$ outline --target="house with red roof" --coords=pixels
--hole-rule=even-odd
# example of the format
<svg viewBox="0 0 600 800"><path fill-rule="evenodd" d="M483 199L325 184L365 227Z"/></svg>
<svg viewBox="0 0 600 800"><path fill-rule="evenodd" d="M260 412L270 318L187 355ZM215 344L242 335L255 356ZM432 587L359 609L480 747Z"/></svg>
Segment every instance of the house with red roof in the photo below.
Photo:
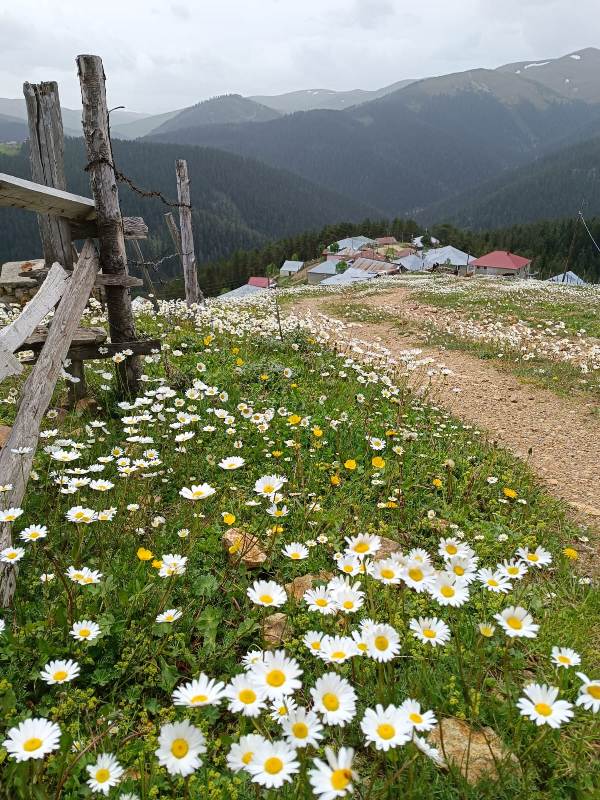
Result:
<svg viewBox="0 0 600 800"><path fill-rule="evenodd" d="M501 251L497 250L484 255L470 262L468 266L470 271L472 270L474 275L485 276L501 276L523 278L528 277L531 260L512 253L508 251Z"/></svg>
<svg viewBox="0 0 600 800"><path fill-rule="evenodd" d="M275 285L273 280L267 277L254 276L249 278L246 284L252 286L259 288L266 289L273 287Z"/></svg>

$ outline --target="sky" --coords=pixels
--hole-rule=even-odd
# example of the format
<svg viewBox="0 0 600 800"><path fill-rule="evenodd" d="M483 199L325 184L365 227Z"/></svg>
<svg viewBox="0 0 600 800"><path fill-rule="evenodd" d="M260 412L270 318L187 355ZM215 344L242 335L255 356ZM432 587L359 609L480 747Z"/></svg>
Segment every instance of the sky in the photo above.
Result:
<svg viewBox="0 0 600 800"><path fill-rule="evenodd" d="M104 0L19 0L10 3L0 0L0 97L22 97L23 81L58 80L62 105L75 109L81 105L74 58L79 53L93 53L103 57L110 106L123 105L132 111L156 113L180 108L222 93L275 94L304 88L375 89L405 78L427 77L478 67L492 68L511 61L547 59L590 46L600 46L600 17L597 0Z"/></svg>

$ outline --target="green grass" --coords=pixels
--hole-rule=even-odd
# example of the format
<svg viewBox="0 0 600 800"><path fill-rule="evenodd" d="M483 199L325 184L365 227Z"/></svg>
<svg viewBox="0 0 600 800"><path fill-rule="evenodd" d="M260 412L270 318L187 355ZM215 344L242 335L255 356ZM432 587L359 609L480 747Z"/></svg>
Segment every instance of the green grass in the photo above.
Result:
<svg viewBox="0 0 600 800"><path fill-rule="evenodd" d="M262 312L231 306L194 326L183 313L139 320L145 333L165 337L165 356L145 365L152 391L165 378L176 394L148 410L149 419L119 421L142 411L118 409L105 377L110 361L89 367L88 380L99 401L100 412L47 420L43 426L82 446L79 466L90 466L117 447L134 460L151 447L159 450L161 463L141 468L129 478L119 477L114 460L98 475L116 484L104 495L85 487L70 496L60 494L50 472L64 469L40 449L21 518L13 525L16 536L28 524L46 524L48 537L23 547L14 606L4 614L8 626L0 639L0 735L27 715L56 720L63 733L60 750L41 761L16 764L0 746L0 797L73 800L89 796L86 767L102 752L112 752L126 770L123 782L109 797L133 791L142 799L309 798L305 767L323 748L309 748L294 782L269 793L226 767L230 743L254 729L251 720L229 713L225 704L198 709L173 707L172 689L202 672L225 682L240 670L240 659L251 648L262 647L261 622L272 610L288 613L290 632L284 648L304 669L298 704L310 704L310 688L325 671L337 671L357 689L357 716L344 728L326 727L324 744L356 748L357 796L365 800L401 797L482 800L591 798L600 786L599 766L593 744L599 733L593 714L578 707L573 721L557 731L541 732L519 717L515 704L525 682L560 684L562 697L574 702L579 684L572 669L558 675L549 658L552 645L571 646L581 654L583 672L597 676L600 601L595 587L582 583L561 549L577 545L578 530L564 515L560 505L542 491L527 467L438 409L423 406L400 386L392 396L381 379L362 378L362 370L322 347L313 337L291 332L280 342L273 327L261 336L256 323ZM459 609L440 608L429 596L361 577L366 604L357 615L323 617L290 598L282 609L260 609L249 601L245 590L259 576L284 584L296 576L336 570L333 555L345 547L344 536L371 532L396 540L405 553L412 547L427 548L439 568L438 543L441 536L462 535L487 567L512 556L517 547L542 545L553 553L552 567L533 571L509 595L495 595L473 585L469 603ZM522 764L498 763L499 781L469 786L456 768L441 770L409 743L385 755L366 745L359 723L367 706L399 704L407 697L417 698L425 709L492 727ZM301 639L309 629L340 635L355 628L363 615L393 625L401 637L400 657L382 667L364 657L334 668L311 656ZM161 724L189 718L208 738L204 765L187 780L168 775L153 756ZM230 560L222 545L223 511L236 515L236 525L257 534L269 557L259 572L250 572ZM511 604L525 605L541 628L537 639L508 641L499 628L489 641L478 634L476 624ZM289 479L282 491L290 515L277 520L267 515L265 499L253 506L255 479L275 472ZM421 645L410 633L409 620L420 615L436 615L449 622L454 636L443 649ZM181 553L189 558L185 575L165 580L135 554L141 545L156 554ZM75 658L82 672L73 683L48 687L39 677L39 670L52 658ZM85 526L66 522L65 512L74 505L118 509L113 520ZM96 620L102 637L86 645L68 635L73 620ZM79 586L63 576L70 565L101 570L103 577L98 585ZM206 481L217 490L210 498L192 504L179 495L180 488ZM284 559L280 547L293 541L313 542L306 561ZM385 467L375 471L367 435L385 439ZM240 402L259 412L274 411L266 431L241 414ZM205 397L185 396L196 378L226 394ZM219 459L235 454L247 460L242 470L230 472L218 468ZM155 623L156 613L167 608L182 609L182 618L171 625ZM257 727L273 739L281 739L280 727L263 712ZM181 409L201 418L178 429L170 426ZM220 421L209 409L224 408L235 417L234 425ZM195 437L179 445L174 435L190 430ZM503 488L515 489L518 498L504 502ZM40 573L55 573L53 582L40 584ZM344 468L346 459L356 459L356 470ZM103 420L104 427L89 427L93 418ZM140 434L153 442L126 441ZM294 413L308 422L295 424Z"/></svg>

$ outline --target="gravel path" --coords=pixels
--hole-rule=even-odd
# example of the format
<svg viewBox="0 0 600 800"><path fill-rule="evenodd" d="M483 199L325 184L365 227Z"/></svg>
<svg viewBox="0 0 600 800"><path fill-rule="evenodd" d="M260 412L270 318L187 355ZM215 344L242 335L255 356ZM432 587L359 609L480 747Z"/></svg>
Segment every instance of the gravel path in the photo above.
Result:
<svg viewBox="0 0 600 800"><path fill-rule="evenodd" d="M460 419L488 432L490 438L527 462L553 495L569 504L575 517L591 527L597 534L600 530L600 421L591 402L587 404L581 399L562 398L547 390L522 383L515 377L468 353L424 345L422 337L415 330L404 332L388 322L375 323L367 322L347 330L340 329L339 342L354 337L383 344L393 354L416 347L450 369L453 374L436 385L431 397L435 403L447 409ZM356 301L362 306L394 308L400 322L426 316L438 310L428 306L421 306L407 289L400 288L384 294L362 297ZM293 313L300 315L324 313L329 317L336 316L331 310L336 301L333 295L300 300L293 307ZM584 545L581 549L593 557L595 549ZM346 295L340 302L349 302Z"/></svg>

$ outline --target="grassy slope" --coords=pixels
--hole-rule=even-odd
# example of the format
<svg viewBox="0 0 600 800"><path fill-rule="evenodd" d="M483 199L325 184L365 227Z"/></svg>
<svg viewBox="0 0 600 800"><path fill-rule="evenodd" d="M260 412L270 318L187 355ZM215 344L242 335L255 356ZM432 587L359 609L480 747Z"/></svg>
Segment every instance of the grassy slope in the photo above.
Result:
<svg viewBox="0 0 600 800"><path fill-rule="evenodd" d="M174 710L169 697L176 684L202 671L223 681L239 670L240 658L250 646L261 646L259 625L266 612L250 604L245 589L257 575L229 565L219 542L225 527L220 512L229 511L264 540L270 556L260 575L284 583L295 576L332 568L332 554L344 547L344 537L369 530L397 540L403 548L425 547L435 556L440 536L462 531L486 566L511 556L517 547L542 544L553 552L553 568L534 572L507 597L473 589L471 602L461 610L441 609L424 595L366 581L368 616L391 623L402 636L401 656L382 671L366 659L338 668L359 692L358 716L348 728L327 730L327 740L357 747L362 797L455 798L540 798L591 797L599 778L591 744L594 737L591 713L578 709L573 723L542 737L532 724L519 721L514 704L524 682L559 680L549 658L551 645L570 645L581 653L586 674L598 669L598 597L592 588L581 584L561 549L576 543L577 529L566 520L555 502L539 490L525 466L487 444L468 427L401 394L399 403L382 396L382 383L360 383L348 367L313 340L291 333L284 344L274 337L243 334L253 326L238 312L227 324L237 331L202 340L212 328L170 318L143 319L144 332L166 334L169 383L202 420L188 427L197 434L181 449L173 439L173 399L167 401L166 421L136 425L154 444L127 444L110 391L98 388L105 379L90 373L106 428L87 429L88 416L69 415L61 424L49 419L44 428L59 427L59 435L87 445L78 464L89 465L118 446L137 459L148 446L158 447L162 464L125 478L117 478L113 461L101 475L116 484L106 496L85 488L75 495L61 496L46 475L57 465L41 452L36 459L38 482L31 485L17 532L29 523L45 523L49 537L37 545L26 545L14 610L6 612L7 630L0 638L0 731L31 713L58 721L64 733L61 753L30 772L27 765L8 764L0 747L3 797L52 797L61 774L67 769L63 798L84 797L85 765L93 762L92 752L113 752L129 771L123 790L135 791L143 798L260 798L243 774L233 776L224 765L230 742L253 726L220 708ZM501 782L469 788L456 771L443 772L409 746L377 760L357 725L366 706L400 702L409 695L440 716L455 715L493 727L523 760L523 772L501 764ZM201 727L208 739L207 765L187 785L159 769L153 753L160 724L185 717ZM301 637L309 628L341 633L359 621L311 615L304 604L289 601L283 609L291 616L292 634L285 648L305 669L298 703L310 701L308 687L328 668L308 654ZM475 624L518 599L542 626L537 640L508 642L499 630L490 641L477 636ZM256 478L271 471L287 475L286 501L291 510L277 539L267 535L273 521L261 506L247 506ZM408 620L428 611L449 621L456 636L446 648L426 648L409 635ZM158 578L150 563L135 558L140 544L157 554L179 552L189 557L186 575L169 581ZM80 678L66 686L46 686L37 675L49 658L74 657L82 666ZM241 400L258 410L281 407L310 419L309 427L290 425L287 414L275 415L267 433L261 433L235 409ZM97 522L90 528L65 522L65 510L77 504L99 509L114 505L118 510L113 522ZM207 365L200 378L228 393L228 399L185 400L183 392L198 377L197 362ZM77 645L67 633L73 618L98 621L103 637L89 645ZM101 584L82 588L59 578L71 563L103 571ZM315 540L321 534L328 540L310 549L308 561L292 562L279 554L284 542ZM365 434L381 436L387 438L386 465L376 482ZM218 492L207 500L193 505L179 496L179 488L207 480ZM235 435L206 410L216 405L230 409L237 419ZM235 473L221 471L215 462L234 453L246 458L246 467ZM172 626L153 622L158 610L179 607L184 617ZM566 698L574 700L578 684L572 670L560 676ZM502 503L502 487L513 487L528 504ZM68 751L71 739L86 747L98 736L89 753L78 760ZM308 797L296 783L277 792L277 798ZM455 642L460 643L469 704L462 686ZM279 739L278 725L262 715L259 725ZM392 494L401 498L398 508L378 508ZM54 572L58 578L40 589L41 572ZM145 366L151 376L165 375L162 364ZM104 735L108 718L119 723L114 735ZM352 473L341 466L348 457L359 463ZM318 500L323 510L309 513L309 500ZM325 431L319 439L310 432L313 424ZM341 485L333 489L329 478L341 475ZM392 454L393 443L404 447L403 455ZM243 449L233 450L234 439L244 440ZM190 530L189 538L179 538L181 528ZM38 794L28 794L35 778Z"/></svg>

